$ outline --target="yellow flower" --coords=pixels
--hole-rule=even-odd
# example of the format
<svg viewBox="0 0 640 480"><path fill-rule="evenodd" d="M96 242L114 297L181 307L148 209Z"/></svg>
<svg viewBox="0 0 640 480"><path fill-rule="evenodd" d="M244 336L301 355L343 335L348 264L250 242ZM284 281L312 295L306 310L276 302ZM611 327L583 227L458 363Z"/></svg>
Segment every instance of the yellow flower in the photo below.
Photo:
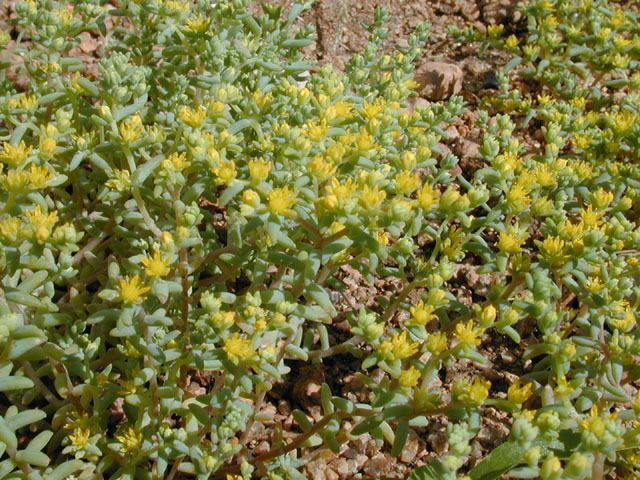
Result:
<svg viewBox="0 0 640 480"><path fill-rule="evenodd" d="M404 387L414 387L417 383L421 376L421 372L412 365L409 369L402 371L400 375L398 380L400 385Z"/></svg>
<svg viewBox="0 0 640 480"><path fill-rule="evenodd" d="M301 134L313 141L318 142L325 138L329 130L329 128L324 120L318 125L311 120L309 120L306 127L302 130Z"/></svg>
<svg viewBox="0 0 640 480"><path fill-rule="evenodd" d="M207 103L207 109L209 114L213 116L216 116L221 114L225 111L226 107L224 103L220 101L217 101L213 99L210 99Z"/></svg>
<svg viewBox="0 0 640 480"><path fill-rule="evenodd" d="M244 359L249 359L255 356L256 353L251 344L250 340L244 339L240 337L239 333L234 333L231 337L224 340L224 344L223 349L227 354L229 358L234 364L238 364L239 360Z"/></svg>
<svg viewBox="0 0 640 480"><path fill-rule="evenodd" d="M440 198L440 207L447 210L455 208L456 204L461 199L461 194L456 190L449 186L445 191Z"/></svg>
<svg viewBox="0 0 640 480"><path fill-rule="evenodd" d="M81 413L77 411L73 411L69 414L71 418L67 417L68 422L64 424L63 428L68 431L77 430L89 430L89 417L87 412L83 412Z"/></svg>
<svg viewBox="0 0 640 480"><path fill-rule="evenodd" d="M617 412L615 412L604 419L599 416L599 410L597 405L593 405L590 410L590 418L586 418L580 422L580 427L585 430L589 431L599 438L605 433L606 429L606 421L610 419L614 421L617 417Z"/></svg>
<svg viewBox="0 0 640 480"><path fill-rule="evenodd" d="M34 189L42 189L47 187L47 183L51 180L52 177L49 170L46 166L39 167L32 163L30 169L27 174L30 183L30 187Z"/></svg>
<svg viewBox="0 0 640 480"><path fill-rule="evenodd" d="M106 186L119 192L123 192L129 188L131 184L130 172L127 170L123 170L115 169L111 172L112 178L105 183Z"/></svg>
<svg viewBox="0 0 640 480"><path fill-rule="evenodd" d="M433 188L430 184L426 184L418 191L417 195L418 203L422 209L427 210L432 206L437 203L438 199L439 192L433 189Z"/></svg>
<svg viewBox="0 0 640 480"><path fill-rule="evenodd" d="M473 384L469 385L467 391L468 396L468 400L472 403L477 405L481 405L485 401L488 396L491 383L489 380L484 381L477 377L476 377Z"/></svg>
<svg viewBox="0 0 640 480"><path fill-rule="evenodd" d="M411 306L409 310L412 316L410 323L412 325L414 324L425 325L435 318L435 314L433 312L434 308L433 305L425 305L424 301L420 301L416 306Z"/></svg>
<svg viewBox="0 0 640 480"><path fill-rule="evenodd" d="M532 209L535 215L545 215L549 213L553 207L553 201L549 198L545 196L542 196L537 199Z"/></svg>
<svg viewBox="0 0 640 480"><path fill-rule="evenodd" d="M540 470L540 476L545 479L560 478L563 470L562 465L560 459L551 453L550 453L543 463Z"/></svg>
<svg viewBox="0 0 640 480"><path fill-rule="evenodd" d="M29 181L28 174L20 170L10 169L4 174L0 174L0 185L7 191L12 192L16 194L21 193L27 190L29 185Z"/></svg>
<svg viewBox="0 0 640 480"><path fill-rule="evenodd" d="M525 188L521 183L517 182L512 185L511 189L507 192L506 197L507 204L510 208L513 213L520 213L530 204L531 200L529 196L530 190Z"/></svg>
<svg viewBox="0 0 640 480"><path fill-rule="evenodd" d="M22 230L23 224L22 220L20 218L12 217L8 217L0 220L0 235L5 242L12 243L16 242L20 238L20 234Z"/></svg>
<svg viewBox="0 0 640 480"><path fill-rule="evenodd" d="M554 393L560 397L564 397L569 395L574 392L574 388L570 386L566 379L564 375L556 379L556 386L554 389Z"/></svg>
<svg viewBox="0 0 640 480"><path fill-rule="evenodd" d="M534 171L536 181L542 188L555 186L556 182L556 172L550 172L547 164L541 164L536 167Z"/></svg>
<svg viewBox="0 0 640 480"><path fill-rule="evenodd" d="M634 125L636 123L637 117L634 113L626 110L620 112L616 112L611 118L613 127L617 133L623 133L631 129Z"/></svg>
<svg viewBox="0 0 640 480"><path fill-rule="evenodd" d="M487 31L488 35L494 38L495 38L499 37L502 33L504 29L504 25L500 24L498 25L492 24L487 26Z"/></svg>
<svg viewBox="0 0 640 480"><path fill-rule="evenodd" d="M377 209L380 205L382 201L386 198L386 193L384 190L380 190L377 185L372 189L366 184L361 191L360 196L360 204L366 209Z"/></svg>
<svg viewBox="0 0 640 480"><path fill-rule="evenodd" d="M125 143L132 143L136 141L140 136L143 130L142 121L140 116L136 114L124 121L119 125L119 131L121 136Z"/></svg>
<svg viewBox="0 0 640 480"><path fill-rule="evenodd" d="M321 182L327 179L333 175L337 169L336 165L329 162L325 162L322 156L316 156L309 164L309 169L312 174Z"/></svg>
<svg viewBox="0 0 640 480"><path fill-rule="evenodd" d="M477 377L476 376L473 383L469 383L468 380L461 378L454 383L452 390L452 396L458 401L476 406L480 406L485 401L488 396L491 383L490 381L484 381Z"/></svg>
<svg viewBox="0 0 640 480"><path fill-rule="evenodd" d="M252 93L252 100L261 110L275 102L272 97L272 93L270 92L263 94L260 89L259 89Z"/></svg>
<svg viewBox="0 0 640 480"><path fill-rule="evenodd" d="M442 242L442 251L448 258L452 259L456 259L461 257L462 253L460 249L465 237L462 229L455 225L450 228L447 238Z"/></svg>
<svg viewBox="0 0 640 480"><path fill-rule="evenodd" d="M225 330L231 327L235 322L235 313L232 311L227 311L223 312L217 312L210 315L210 321L212 325L216 328L220 330Z"/></svg>
<svg viewBox="0 0 640 480"><path fill-rule="evenodd" d="M164 159L161 163L162 168L169 171L181 171L190 166L192 162L185 161L186 155L184 152L179 154L177 152L173 152L168 158Z"/></svg>
<svg viewBox="0 0 640 480"><path fill-rule="evenodd" d="M427 340L427 347L428 351L434 355L437 355L447 349L447 337L445 333L441 331L437 331L439 332L430 334Z"/></svg>
<svg viewBox="0 0 640 480"><path fill-rule="evenodd" d="M0 153L0 160L6 164L13 166L21 165L25 162L29 155L32 150L32 147L26 147L25 142L21 141L18 145L13 145L7 142L3 142L3 149Z"/></svg>
<svg viewBox="0 0 640 480"><path fill-rule="evenodd" d="M479 322L483 327L487 327L492 324L495 319L497 315L496 308L492 305L487 305L480 313L478 317Z"/></svg>
<svg viewBox="0 0 640 480"><path fill-rule="evenodd" d="M523 51L528 58L532 58L538 55L538 54L540 50L540 46L538 45L534 45L530 44L528 45L524 45L522 48Z"/></svg>
<svg viewBox="0 0 640 480"><path fill-rule="evenodd" d="M612 320L612 324L617 328L623 331L628 331L637 324L637 320L634 312L631 307L627 305L625 309L623 318L617 318Z"/></svg>
<svg viewBox="0 0 640 480"><path fill-rule="evenodd" d="M55 152L57 145L56 140L52 138L46 137L40 137L39 142L39 149L40 153L47 157L51 157Z"/></svg>
<svg viewBox="0 0 640 480"><path fill-rule="evenodd" d="M186 30L192 33L196 33L201 34L205 32L208 28L211 21L211 18L205 18L200 14L192 19L187 19L186 24Z"/></svg>
<svg viewBox="0 0 640 480"><path fill-rule="evenodd" d="M236 178L237 172L234 161L231 160L227 161L220 161L220 167L211 169L213 173L217 176L216 181L217 183L222 184L229 186L232 181Z"/></svg>
<svg viewBox="0 0 640 480"><path fill-rule="evenodd" d="M327 122L331 122L335 120L345 120L349 119L353 117L353 104L344 102L344 100L340 100L333 105L326 108L324 114L324 118Z"/></svg>
<svg viewBox="0 0 640 480"><path fill-rule="evenodd" d="M368 134L364 131L360 131L355 138L355 142L358 151L363 152L378 148L373 139L372 135Z"/></svg>
<svg viewBox="0 0 640 480"><path fill-rule="evenodd" d="M34 95L29 95L21 94L18 103L18 107L28 111L32 111L36 107L37 103L37 97Z"/></svg>
<svg viewBox="0 0 640 480"><path fill-rule="evenodd" d="M42 243L48 239L51 233L53 227L57 221L58 217L58 212L55 210L48 214L44 214L38 204L34 210L25 212L25 215L34 229L36 240L41 243Z"/></svg>
<svg viewBox="0 0 640 480"><path fill-rule="evenodd" d="M384 101L380 98L376 98L373 104L365 100L361 109L359 109L359 113L363 116L365 120L370 120L377 117L384 111L385 105Z"/></svg>
<svg viewBox="0 0 640 480"><path fill-rule="evenodd" d="M615 45L617 49L622 49L632 45L632 41L631 40L626 38L621 35L616 35L613 40L614 44Z"/></svg>
<svg viewBox="0 0 640 480"><path fill-rule="evenodd" d="M500 232L498 239L497 247L501 252L510 254L522 252L521 246L524 241L527 237L523 237L517 226L510 227L505 231Z"/></svg>
<svg viewBox="0 0 640 480"><path fill-rule="evenodd" d="M592 199L592 203L595 208L599 210L603 210L607 208L613 200L614 196L613 192L608 192L601 188L600 187L593 195Z"/></svg>
<svg viewBox="0 0 640 480"><path fill-rule="evenodd" d="M345 146L341 143L336 142L331 144L326 151L326 156L331 159L334 163L339 164L342 160L346 152Z"/></svg>
<svg viewBox="0 0 640 480"><path fill-rule="evenodd" d="M538 103L542 106L544 106L552 102L552 97L548 95L542 95L538 94L537 97Z"/></svg>
<svg viewBox="0 0 640 480"><path fill-rule="evenodd" d="M479 345L482 341L477 337L484 332L484 329L475 329L473 320L469 320L465 326L460 323L456 324L456 332L455 336L463 346L466 349L473 345Z"/></svg>
<svg viewBox="0 0 640 480"><path fill-rule="evenodd" d="M401 360L409 357L415 354L418 350L419 342L410 342L407 337L407 331L403 331L402 333L396 334L390 339L385 340L379 344L378 351L381 353L387 358L391 360L399 359Z"/></svg>
<svg viewBox="0 0 640 480"><path fill-rule="evenodd" d="M498 170L502 172L506 172L511 171L516 169L522 161L522 159L517 152L504 152L506 153L497 156L493 161L494 165Z"/></svg>
<svg viewBox="0 0 640 480"><path fill-rule="evenodd" d="M528 382L525 386L520 386L520 379L516 378L514 382L510 386L508 390L508 397L509 401L519 404L523 403L531 396L532 392L532 384Z"/></svg>
<svg viewBox="0 0 640 480"><path fill-rule="evenodd" d="M558 27L558 21L555 15L550 15L546 17L545 17L542 23L542 28L546 30L552 30Z"/></svg>
<svg viewBox="0 0 640 480"><path fill-rule="evenodd" d="M389 238L384 231L379 231L381 232L376 232L375 235L376 240L380 245L384 246L388 246L389 244Z"/></svg>
<svg viewBox="0 0 640 480"><path fill-rule="evenodd" d="M123 302L130 303L140 303L145 295L151 288L140 283L139 275L135 274L132 278L127 277L119 280L119 290L120 298Z"/></svg>
<svg viewBox="0 0 640 480"><path fill-rule="evenodd" d="M586 209L581 209L580 215L582 219L582 223L583 223L585 227L597 227L601 224L600 219L606 213L602 212L597 212L597 213L593 211L593 206L589 205Z"/></svg>
<svg viewBox="0 0 640 480"><path fill-rule="evenodd" d="M72 445L76 447L81 448L85 447L88 441L90 434L90 429L76 428L73 434L69 435L69 439Z"/></svg>
<svg viewBox="0 0 640 480"><path fill-rule="evenodd" d="M142 433L136 433L132 427L128 427L124 432L113 435L117 441L123 445L119 448L121 453L137 453L141 448L143 444L143 437Z"/></svg>
<svg viewBox="0 0 640 480"><path fill-rule="evenodd" d="M563 263L566 257L564 253L565 242L560 237L554 236L547 236L543 242L537 241L536 242L542 254L553 265Z"/></svg>
<svg viewBox="0 0 640 480"><path fill-rule="evenodd" d="M324 204L327 209L334 210L343 207L346 200L353 194L356 189L356 185L354 185L352 179L348 178L346 182L341 185L336 178L332 176L331 184L324 187L327 194L324 199Z"/></svg>
<svg viewBox="0 0 640 480"><path fill-rule="evenodd" d="M403 171L395 176L395 187L398 192L406 195L412 192L419 187L421 182L419 176L415 174L408 171Z"/></svg>
<svg viewBox="0 0 640 480"><path fill-rule="evenodd" d="M257 207L260 203L260 196L256 191L251 189L246 189L243 193L241 198L243 203L252 207Z"/></svg>
<svg viewBox="0 0 640 480"><path fill-rule="evenodd" d="M260 183L265 180L268 176L271 170L272 166L271 162L266 161L262 158L255 160L250 160L248 163L249 174L251 181L254 185Z"/></svg>
<svg viewBox="0 0 640 480"><path fill-rule="evenodd" d="M509 48L514 48L518 46L519 42L518 38L514 35L510 35L506 40L506 46Z"/></svg>
<svg viewBox="0 0 640 480"><path fill-rule="evenodd" d="M182 106L179 110L179 118L185 123L193 128L197 128L201 126L202 122L206 116L206 110L200 105L195 111L186 106Z"/></svg>
<svg viewBox="0 0 640 480"><path fill-rule="evenodd" d="M270 191L268 197L268 208L272 213L290 216L295 213L289 208L296 204L297 199L294 191L288 189L288 186L279 188L275 188Z"/></svg>
<svg viewBox="0 0 640 480"><path fill-rule="evenodd" d="M168 275L169 271L168 266L170 262L169 256L163 259L159 251L155 250L152 256L141 258L141 262L145 267L147 276L152 277L163 277Z"/></svg>

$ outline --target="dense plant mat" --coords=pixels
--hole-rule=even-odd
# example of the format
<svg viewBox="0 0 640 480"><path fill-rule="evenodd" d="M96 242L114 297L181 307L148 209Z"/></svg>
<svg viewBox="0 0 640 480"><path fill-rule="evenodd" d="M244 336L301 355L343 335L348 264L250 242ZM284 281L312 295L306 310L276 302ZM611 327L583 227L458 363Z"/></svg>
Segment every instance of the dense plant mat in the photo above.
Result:
<svg viewBox="0 0 640 480"><path fill-rule="evenodd" d="M357 451L364 438L387 458L406 456L407 444L435 421L447 426L441 453L425 456L410 478L637 478L640 473L639 259L640 165L640 25L633 9L596 0L535 0L524 7L521 30L507 33L503 25L490 25L485 34L471 28L450 28L453 40L478 43L478 52L501 51L510 58L494 75L495 91L470 112L460 95L432 103L411 101L421 89L412 76L428 34L428 24L420 24L402 45L386 54L388 12L378 8L363 52L352 56L341 71L307 61L301 50L312 44L313 29L294 22L310 4L284 9L265 4L256 16L245 0L184 2L169 0L61 3L53 0L13 2L10 27L0 33L0 392L0 478L61 479L308 478L312 462ZM448 128L465 115L484 133L473 163L463 165L444 145ZM481 459L472 458L472 447L492 411L510 432ZM499 382L488 379L494 363L487 343L512 347L512 371ZM484 278L484 288L460 295L460 271ZM352 296L354 279L379 289L357 301ZM86 41L93 41L97 59L77 54ZM349 389L329 372L349 372Z"/></svg>

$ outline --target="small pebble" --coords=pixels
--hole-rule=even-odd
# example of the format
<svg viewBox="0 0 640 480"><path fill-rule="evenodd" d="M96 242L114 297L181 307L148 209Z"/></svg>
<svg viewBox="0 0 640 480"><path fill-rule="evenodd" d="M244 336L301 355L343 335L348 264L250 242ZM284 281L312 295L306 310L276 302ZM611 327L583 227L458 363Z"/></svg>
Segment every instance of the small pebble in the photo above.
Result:
<svg viewBox="0 0 640 480"><path fill-rule="evenodd" d="M490 70L486 72L484 80L483 87L485 89L498 89L500 86L496 74L493 70Z"/></svg>

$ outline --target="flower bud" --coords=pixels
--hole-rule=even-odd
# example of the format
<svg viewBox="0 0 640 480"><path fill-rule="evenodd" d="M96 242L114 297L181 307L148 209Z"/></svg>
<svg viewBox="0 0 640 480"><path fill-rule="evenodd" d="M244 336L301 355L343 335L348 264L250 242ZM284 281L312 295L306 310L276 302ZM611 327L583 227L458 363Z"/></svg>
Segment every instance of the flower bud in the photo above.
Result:
<svg viewBox="0 0 640 480"><path fill-rule="evenodd" d="M98 112L101 118L102 118L108 122L114 121L113 120L112 113L110 108L106 105L101 105L103 106L98 107Z"/></svg>
<svg viewBox="0 0 640 480"><path fill-rule="evenodd" d="M478 318L480 324L483 328L487 328L495 319L497 313L495 308L493 305L489 305L484 308Z"/></svg>

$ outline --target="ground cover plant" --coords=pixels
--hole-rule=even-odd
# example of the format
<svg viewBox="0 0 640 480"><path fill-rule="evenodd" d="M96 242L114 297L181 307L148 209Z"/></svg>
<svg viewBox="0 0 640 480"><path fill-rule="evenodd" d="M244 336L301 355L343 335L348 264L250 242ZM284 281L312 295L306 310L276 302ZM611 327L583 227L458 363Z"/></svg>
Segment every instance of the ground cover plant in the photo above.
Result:
<svg viewBox="0 0 640 480"><path fill-rule="evenodd" d="M400 457L410 436L439 418L447 421L446 450L415 471L411 478L639 478L640 450L639 286L640 25L632 7L596 0L534 0L524 7L524 29L512 33L495 24L487 32L451 27L452 38L511 56L496 75L499 89L476 108L473 121L485 133L473 169L460 170L457 157L441 147L447 128L470 108L461 97L406 108L418 89L412 73L428 34L428 24L419 24L403 46L387 51L389 13L379 8L371 22L367 47L347 61L344 73L306 60L301 50L312 43L313 28L293 26L310 2L287 10L266 4L256 16L245 1L119 1L113 9L92 1L19 0L11 5L13 30L0 33L0 281L0 478L307 479L311 462L340 455L365 436L391 457ZM530 366L508 384L487 380L482 372L491 367L482 343L492 335L521 348ZM510 437L478 462L469 457L489 408L505 413ZM336 308L348 291L343 269L356 270L368 284L382 280L393 287L356 308ZM451 289L453 276L464 264L490 279L484 294L463 302ZM95 72L72 53L85 31L105 38ZM355 362L358 391L348 391L322 372L328 364ZM283 391L291 396L292 412L276 411L272 403ZM450 389L439 388L439 376L463 365ZM533 127L541 133L537 146L523 141L524 132ZM258 430L268 440L266 447L252 441Z"/></svg>

